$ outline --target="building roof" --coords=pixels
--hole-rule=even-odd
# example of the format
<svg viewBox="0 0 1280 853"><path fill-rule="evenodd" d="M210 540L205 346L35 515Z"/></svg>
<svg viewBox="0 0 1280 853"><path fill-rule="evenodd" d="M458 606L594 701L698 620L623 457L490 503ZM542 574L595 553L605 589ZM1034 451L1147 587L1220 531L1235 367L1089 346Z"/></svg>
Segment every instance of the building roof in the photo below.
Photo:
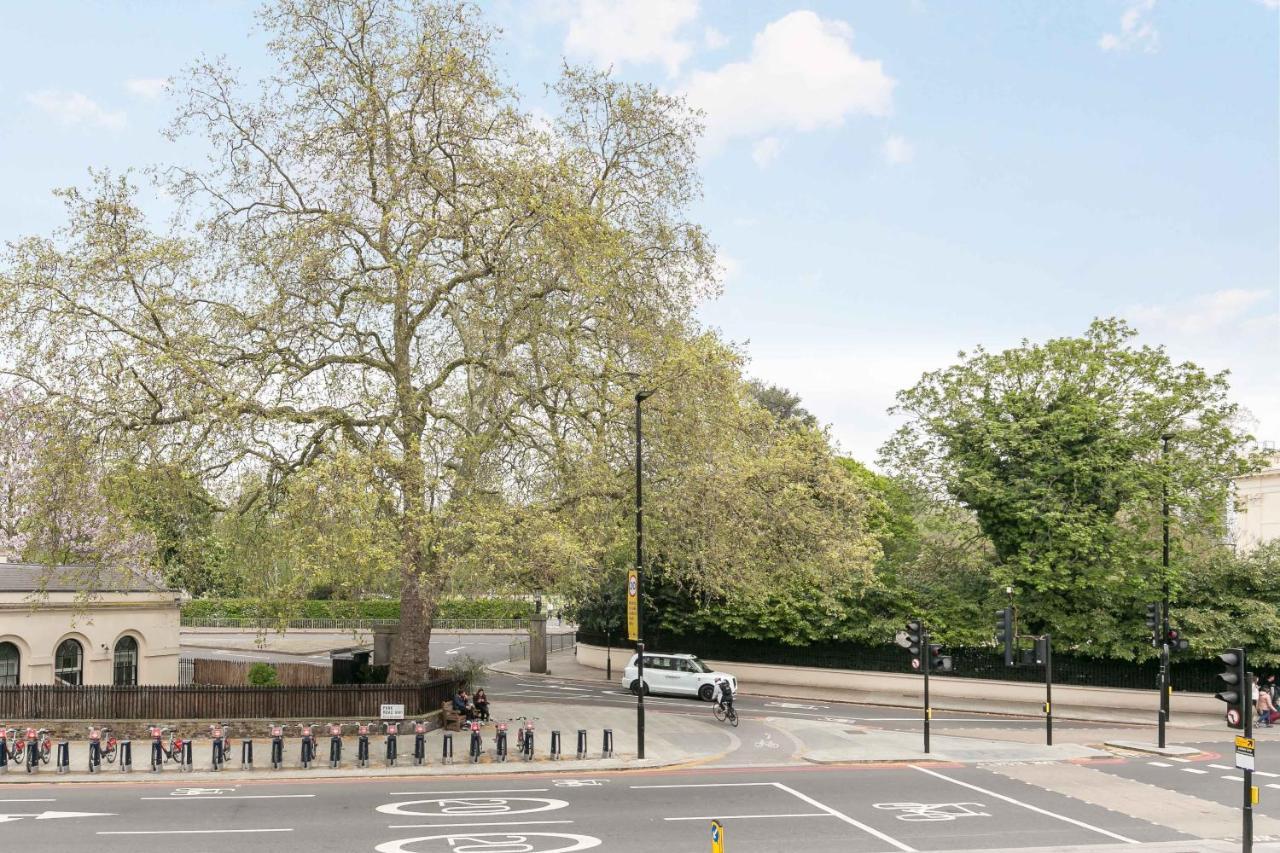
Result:
<svg viewBox="0 0 1280 853"><path fill-rule="evenodd" d="M172 592L157 578L137 570L91 565L50 565L26 563L0 563L0 592Z"/></svg>

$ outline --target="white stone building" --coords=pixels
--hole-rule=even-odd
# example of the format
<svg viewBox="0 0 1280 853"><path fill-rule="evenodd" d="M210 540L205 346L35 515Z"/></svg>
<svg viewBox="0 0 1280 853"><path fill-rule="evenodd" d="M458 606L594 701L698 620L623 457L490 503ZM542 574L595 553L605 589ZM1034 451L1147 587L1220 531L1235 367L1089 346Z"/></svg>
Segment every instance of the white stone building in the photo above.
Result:
<svg viewBox="0 0 1280 853"><path fill-rule="evenodd" d="M1245 553L1263 543L1280 539L1280 454L1273 454L1268 465L1257 473L1239 478L1235 482L1237 490L1236 510L1233 527L1235 544L1239 553Z"/></svg>
<svg viewBox="0 0 1280 853"><path fill-rule="evenodd" d="M49 566L0 562L0 686L23 684L178 684L180 594L140 575L85 566Z"/></svg>

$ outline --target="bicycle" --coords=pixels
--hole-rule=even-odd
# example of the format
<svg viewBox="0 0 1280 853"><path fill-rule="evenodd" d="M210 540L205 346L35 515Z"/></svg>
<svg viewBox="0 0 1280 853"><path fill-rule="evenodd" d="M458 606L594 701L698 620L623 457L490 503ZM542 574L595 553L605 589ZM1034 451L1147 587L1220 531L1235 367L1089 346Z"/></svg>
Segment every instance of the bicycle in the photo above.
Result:
<svg viewBox="0 0 1280 853"><path fill-rule="evenodd" d="M117 756L117 749L118 743L117 739L113 736L109 727L104 727L97 729L90 727L90 740L94 739L95 733L98 737L100 753L101 759L108 763L114 763Z"/></svg>
<svg viewBox="0 0 1280 853"><path fill-rule="evenodd" d="M717 703L714 708L714 714L717 720L721 722L728 720L732 726L737 727L739 723L738 716L731 702L729 703Z"/></svg>
<svg viewBox="0 0 1280 853"><path fill-rule="evenodd" d="M21 763L25 753L25 741L20 733L16 728L11 727L4 730L5 739L8 751L8 759L13 762L17 763Z"/></svg>
<svg viewBox="0 0 1280 853"><path fill-rule="evenodd" d="M160 731L161 738L152 738L159 743L162 754L166 760L181 764L183 761L183 754L184 740L176 736L174 730L169 727L162 727ZM163 735L168 734L169 738L167 749L163 741Z"/></svg>

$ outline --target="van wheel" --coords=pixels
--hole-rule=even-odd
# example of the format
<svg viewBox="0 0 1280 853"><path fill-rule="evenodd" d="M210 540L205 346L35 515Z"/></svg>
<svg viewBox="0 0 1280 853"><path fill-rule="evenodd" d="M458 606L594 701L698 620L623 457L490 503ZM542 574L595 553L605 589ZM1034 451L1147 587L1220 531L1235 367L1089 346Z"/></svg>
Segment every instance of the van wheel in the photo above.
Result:
<svg viewBox="0 0 1280 853"><path fill-rule="evenodd" d="M698 697L703 701L712 701L714 693L714 687L709 684L704 684L699 688Z"/></svg>
<svg viewBox="0 0 1280 853"><path fill-rule="evenodd" d="M641 683L638 679L631 682L630 689L632 693L638 695L641 690ZM645 695L649 695L649 689L646 683L643 687L643 691Z"/></svg>

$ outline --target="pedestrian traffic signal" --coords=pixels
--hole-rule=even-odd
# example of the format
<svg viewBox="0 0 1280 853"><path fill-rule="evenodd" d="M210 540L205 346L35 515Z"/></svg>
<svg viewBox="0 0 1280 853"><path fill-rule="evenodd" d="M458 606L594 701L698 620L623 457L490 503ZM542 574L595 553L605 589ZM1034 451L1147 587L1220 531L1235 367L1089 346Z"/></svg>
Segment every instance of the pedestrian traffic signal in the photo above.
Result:
<svg viewBox="0 0 1280 853"><path fill-rule="evenodd" d="M906 625L906 632L904 646L911 656L911 665L913 670L920 670L922 665L921 642L923 631L922 622L918 619L912 619Z"/></svg>
<svg viewBox="0 0 1280 853"><path fill-rule="evenodd" d="M1227 704L1226 720L1229 728L1240 729L1244 727L1247 695L1246 661L1244 649L1230 649L1218 655L1219 660L1228 668L1217 675L1218 687L1215 697Z"/></svg>
<svg viewBox="0 0 1280 853"><path fill-rule="evenodd" d="M951 656L942 654L942 645L938 644L929 644L929 663L930 671L935 672L948 672L952 671L952 660Z"/></svg>
<svg viewBox="0 0 1280 853"><path fill-rule="evenodd" d="M1170 628L1167 633L1165 642L1168 646L1171 653L1184 652L1190 649L1190 643L1188 639L1182 636L1180 629L1174 628Z"/></svg>
<svg viewBox="0 0 1280 853"><path fill-rule="evenodd" d="M1014 666L1014 648L1015 640L1013 607L997 610L996 617L996 642L1003 647L1003 652L1006 666Z"/></svg>
<svg viewBox="0 0 1280 853"><path fill-rule="evenodd" d="M1146 606L1146 614L1145 623L1150 633L1152 646L1158 648L1160 644L1159 640L1161 620L1161 605L1158 603L1148 603Z"/></svg>

